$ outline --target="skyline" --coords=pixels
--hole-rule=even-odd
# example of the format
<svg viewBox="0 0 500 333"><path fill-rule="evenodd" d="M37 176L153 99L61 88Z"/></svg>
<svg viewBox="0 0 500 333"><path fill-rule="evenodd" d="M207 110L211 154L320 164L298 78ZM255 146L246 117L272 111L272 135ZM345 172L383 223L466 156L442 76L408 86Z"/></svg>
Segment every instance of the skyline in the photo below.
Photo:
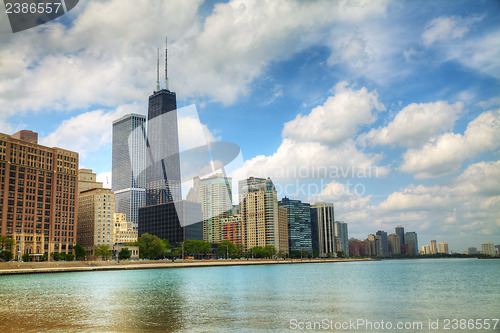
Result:
<svg viewBox="0 0 500 333"><path fill-rule="evenodd" d="M190 118L184 121L180 136L189 141L190 128L202 126L211 140L234 142L240 146L244 161L243 169L229 175L236 181L248 176L271 178L276 185L291 191L277 195L311 203L321 200L335 203L336 219L349 223L349 235L363 240L367 230L391 230L398 224L418 233L420 245L435 239L445 240L453 251L461 252L472 246L491 241L497 244L500 237L500 96L500 33L499 4L493 1L465 2L438 1L421 6L420 2L372 2L360 5L352 2L341 6L336 2L297 3L292 1L251 3L239 1L215 2L151 2L87 1L59 19L23 32L12 34L5 15L0 16L0 132L11 134L23 128L39 132L41 144L74 150L80 153L80 168L90 168L99 174L101 181L111 180L111 122L128 113L147 114L147 99L156 84L156 48L163 46L165 33L169 38L169 86L178 95L178 108L195 104L202 124ZM300 177L290 177L289 172L306 170ZM353 191L356 185L365 192L357 196ZM299 191L308 186L315 191ZM131 19L141 24L127 24ZM323 178L313 174L324 172Z"/></svg>

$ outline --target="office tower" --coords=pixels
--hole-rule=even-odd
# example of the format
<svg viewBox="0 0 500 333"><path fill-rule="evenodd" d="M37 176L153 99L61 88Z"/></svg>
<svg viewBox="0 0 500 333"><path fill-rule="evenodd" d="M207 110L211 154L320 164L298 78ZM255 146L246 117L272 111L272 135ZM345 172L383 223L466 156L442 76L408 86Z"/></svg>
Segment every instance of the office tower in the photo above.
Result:
<svg viewBox="0 0 500 333"><path fill-rule="evenodd" d="M288 253L288 248L282 248L282 240L284 235L279 232L286 232L280 226L279 212L278 208L277 193L272 181L269 178L258 183L246 186L240 205L240 211L242 227L242 243L247 250L256 246L263 247L269 245L274 246L277 252Z"/></svg>
<svg viewBox="0 0 500 333"><path fill-rule="evenodd" d="M288 213L287 208L278 206L278 230L279 228L278 237L278 248L281 249L277 252L285 253L289 253L289 243L288 238L289 240L288 227Z"/></svg>
<svg viewBox="0 0 500 333"><path fill-rule="evenodd" d="M391 256L400 255L401 253L401 247L400 240L399 236L395 233L388 235L389 255Z"/></svg>
<svg viewBox="0 0 500 333"><path fill-rule="evenodd" d="M136 242L138 238L138 231L133 229L133 223L127 220L126 214L120 213L114 213L114 232L115 230L114 239L114 244L130 243ZM116 195L115 198L116 201Z"/></svg>
<svg viewBox="0 0 500 333"><path fill-rule="evenodd" d="M203 239L203 220L200 203L182 200L177 114L176 105L176 94L168 89L167 61L165 56L165 89L160 89L158 74L156 91L149 97L146 146L146 206L139 208L138 221L139 236L145 233L151 234L167 240L173 245L177 245L181 242L188 239Z"/></svg>
<svg viewBox="0 0 500 333"><path fill-rule="evenodd" d="M435 254L438 253L437 249L436 240L431 240L430 243L430 252L431 254Z"/></svg>
<svg viewBox="0 0 500 333"><path fill-rule="evenodd" d="M242 232L241 217L238 215L233 216L226 218L221 218L222 226L223 240L227 240L232 242L235 244L242 244Z"/></svg>
<svg viewBox="0 0 500 333"><path fill-rule="evenodd" d="M448 244L445 242L439 242L437 245L437 253L442 253L447 254L449 253L448 248Z"/></svg>
<svg viewBox="0 0 500 333"><path fill-rule="evenodd" d="M80 192L78 200L78 224L77 243L84 247L88 256L93 255L95 247L102 245L107 245L112 248L115 241L115 196L111 189L101 188L96 188Z"/></svg>
<svg viewBox="0 0 500 333"><path fill-rule="evenodd" d="M311 221L310 204L301 202L300 200L292 200L286 197L278 202L279 206L287 209L287 213L288 219L287 223L288 227L288 235L289 251L303 251L311 253L312 251Z"/></svg>
<svg viewBox="0 0 500 333"><path fill-rule="evenodd" d="M405 254L406 247L405 244L406 244L405 237L404 227L400 225L398 225L395 229L395 233L399 236L400 244L401 244L401 248L400 252L401 254Z"/></svg>
<svg viewBox="0 0 500 333"><path fill-rule="evenodd" d="M138 208L145 205L145 186L146 152L145 141L146 135L145 130L146 116L138 114L128 114L114 121L112 129L112 188L115 194L116 212L126 214L128 221L132 221L134 230L138 230Z"/></svg>
<svg viewBox="0 0 500 333"><path fill-rule="evenodd" d="M333 203L320 202L311 205L311 215L312 237L314 242L313 249L318 251L320 257L326 257L329 253L334 254L336 249L335 248L334 216L334 207Z"/></svg>
<svg viewBox="0 0 500 333"><path fill-rule="evenodd" d="M193 191L191 191L191 200L195 200L200 203L203 216L203 239L211 243L219 243L223 240L221 219L232 216L232 179L219 174L214 175L204 179L195 178L193 182L194 184Z"/></svg>
<svg viewBox="0 0 500 333"><path fill-rule="evenodd" d="M496 255L495 254L495 248L493 243L491 242L481 243L482 250L482 254L486 254L492 256Z"/></svg>
<svg viewBox="0 0 500 333"><path fill-rule="evenodd" d="M371 234L369 234L365 240L365 242L367 245L368 255L371 256L377 256L377 251L375 242L376 238L375 235Z"/></svg>
<svg viewBox="0 0 500 333"><path fill-rule="evenodd" d="M248 190L248 186L261 183L266 181L266 179L262 178L253 177L249 177L249 178L243 180L239 180L238 183L238 187L239 203L241 203L243 196Z"/></svg>
<svg viewBox="0 0 500 333"><path fill-rule="evenodd" d="M387 234L385 231L378 230L375 236L375 243L377 256L384 257L388 257L389 255L389 248Z"/></svg>
<svg viewBox="0 0 500 333"><path fill-rule="evenodd" d="M348 224L342 221L335 221L334 224L334 229L335 237L340 240L340 247L336 247L336 252L341 251L347 256L349 256L348 237Z"/></svg>
<svg viewBox="0 0 500 333"><path fill-rule="evenodd" d="M40 255L45 254L50 259L50 253L72 253L72 248L76 241L77 223L76 224L78 181L77 183L78 153L58 148L51 148L37 144L37 134L30 131L23 130L11 136L0 133L0 234L15 239L16 244L12 251L18 257L25 253ZM17 138L25 138L27 141Z"/></svg>
<svg viewBox="0 0 500 333"><path fill-rule="evenodd" d="M469 247L467 252L469 253L467 254L475 254L473 255L477 254L477 248L475 247Z"/></svg>
<svg viewBox="0 0 500 333"><path fill-rule="evenodd" d="M408 252L405 254L413 255L411 256L418 255L418 244L417 233L415 232L406 232L405 235L405 240L408 247L407 246Z"/></svg>

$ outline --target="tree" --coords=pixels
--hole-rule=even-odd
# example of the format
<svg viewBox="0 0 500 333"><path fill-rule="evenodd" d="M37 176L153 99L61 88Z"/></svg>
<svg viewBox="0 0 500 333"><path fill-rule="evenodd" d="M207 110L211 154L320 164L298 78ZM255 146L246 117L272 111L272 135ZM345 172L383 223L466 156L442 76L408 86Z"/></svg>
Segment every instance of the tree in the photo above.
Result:
<svg viewBox="0 0 500 333"><path fill-rule="evenodd" d="M9 236L0 235L0 251L9 250L11 249L14 244L15 246L15 241L13 238L7 237Z"/></svg>
<svg viewBox="0 0 500 333"><path fill-rule="evenodd" d="M8 261L12 260L13 256L13 253L9 251L1 251L0 254L0 261Z"/></svg>
<svg viewBox="0 0 500 333"><path fill-rule="evenodd" d="M22 260L25 262L29 261L30 257L30 254L26 253L25 252L22 256Z"/></svg>
<svg viewBox="0 0 500 333"><path fill-rule="evenodd" d="M131 258L131 251L127 248L122 248L119 253L118 256L120 260L126 260Z"/></svg>
<svg viewBox="0 0 500 333"><path fill-rule="evenodd" d="M266 258L270 258L274 256L277 252L275 247L272 245L266 245L264 248L264 254Z"/></svg>
<svg viewBox="0 0 500 333"><path fill-rule="evenodd" d="M205 254L211 252L211 247L210 243L202 240L186 240L184 243L184 253L194 255L199 254Z"/></svg>
<svg viewBox="0 0 500 333"><path fill-rule="evenodd" d="M108 258L112 256L112 252L113 251L109 250L109 246L104 244L96 247L94 251L94 255L97 257L102 257L103 260L107 260Z"/></svg>
<svg viewBox="0 0 500 333"><path fill-rule="evenodd" d="M86 256L86 252L83 246L77 244L72 248L74 249L74 253L77 260L80 259L84 258Z"/></svg>
<svg viewBox="0 0 500 333"><path fill-rule="evenodd" d="M346 256L344 252L342 251L338 251L337 253L337 257L341 258L345 258Z"/></svg>
<svg viewBox="0 0 500 333"><path fill-rule="evenodd" d="M70 253L69 254L65 254L65 260L72 261L75 259L75 255Z"/></svg>
<svg viewBox="0 0 500 333"><path fill-rule="evenodd" d="M148 233L143 233L138 239L137 243L136 243L139 247L139 252L140 258L153 259L160 257L165 255L165 249L166 243L156 236Z"/></svg>
<svg viewBox="0 0 500 333"><path fill-rule="evenodd" d="M228 240L223 240L225 241L220 242L217 247L217 251L218 255L227 257L237 253L239 252L237 246L232 242Z"/></svg>

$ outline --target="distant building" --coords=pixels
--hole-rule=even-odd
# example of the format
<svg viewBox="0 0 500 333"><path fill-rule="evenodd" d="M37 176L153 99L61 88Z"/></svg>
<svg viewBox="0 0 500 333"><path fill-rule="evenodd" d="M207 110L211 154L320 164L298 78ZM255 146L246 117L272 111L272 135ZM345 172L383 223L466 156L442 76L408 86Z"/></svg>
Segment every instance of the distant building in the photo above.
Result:
<svg viewBox="0 0 500 333"><path fill-rule="evenodd" d="M132 222L134 230L138 230L138 208L145 205L145 199L146 139L145 127L146 121L146 116L138 114L128 114L114 121L112 129L112 188L115 194L116 204L116 212L126 214L128 220Z"/></svg>
<svg viewBox="0 0 500 333"><path fill-rule="evenodd" d="M288 246L284 249L284 237L288 238L288 231L283 223L284 219L282 214L278 208L277 193L273 182L269 178L255 184L245 185L240 205L240 212L242 228L242 243L247 250L256 246L263 247L269 245L274 246L277 252L288 253ZM248 184L256 180L251 178L246 180L244 184ZM243 184L240 180L239 184Z"/></svg>
<svg viewBox="0 0 500 333"><path fill-rule="evenodd" d="M378 230L375 236L375 244L377 256L384 257L388 257L389 255L389 250L387 234L385 231Z"/></svg>
<svg viewBox="0 0 500 333"><path fill-rule="evenodd" d="M133 246L121 244L115 244L115 245L113 248L115 254L119 254L120 252L123 248L127 248L130 252L131 254L131 258L129 259L139 259L139 246Z"/></svg>
<svg viewBox="0 0 500 333"><path fill-rule="evenodd" d="M438 253L437 249L436 240L431 240L430 243L430 252L431 254L435 254Z"/></svg>
<svg viewBox="0 0 500 333"><path fill-rule="evenodd" d="M367 245L367 249L369 257L370 256L377 256L377 251L375 242L376 238L375 235L371 234L369 234L366 239L365 242Z"/></svg>
<svg viewBox="0 0 500 333"><path fill-rule="evenodd" d="M311 220L312 230L313 250L317 250L320 257L326 257L329 253L333 255L336 253L335 241L334 218L334 203L318 202L311 205Z"/></svg>
<svg viewBox="0 0 500 333"><path fill-rule="evenodd" d="M437 245L437 251L438 253L449 254L448 243L444 242L439 242Z"/></svg>
<svg viewBox="0 0 500 333"><path fill-rule="evenodd" d="M114 231L115 231L114 238L114 244L128 243L132 243L137 241L138 237L138 231L133 229L133 222L127 221L126 214L120 213L114 213L115 226Z"/></svg>
<svg viewBox="0 0 500 333"><path fill-rule="evenodd" d="M493 243L491 242L486 242L488 243L483 243L481 244L482 250L482 254L486 254L492 256L496 255L495 254L495 248Z"/></svg>
<svg viewBox="0 0 500 333"><path fill-rule="evenodd" d="M430 245L425 245L423 246L422 247L422 254L427 255L431 254L430 247Z"/></svg>
<svg viewBox="0 0 500 333"><path fill-rule="evenodd" d="M23 253L42 255L46 254L50 260L50 253L72 253L73 246L76 242L78 206L77 202L78 186L78 153L67 150L39 145L37 141L38 134L27 130L23 130L10 136L0 132L0 234L15 239L16 244L12 250L18 260Z"/></svg>
<svg viewBox="0 0 500 333"><path fill-rule="evenodd" d="M388 235L389 255L391 256L400 255L401 253L401 248L400 239L398 235L394 233L389 235Z"/></svg>
<svg viewBox="0 0 500 333"><path fill-rule="evenodd" d="M400 252L401 254L405 254L406 252L406 243L405 236L404 227L400 225L399 225L395 228L395 232L398 236L400 241L401 248Z"/></svg>
<svg viewBox="0 0 500 333"><path fill-rule="evenodd" d="M115 242L115 199L114 194L111 189L95 188L80 193L78 201L78 224L77 243L84 247L88 255L93 255L94 248L101 245L108 245L111 249Z"/></svg>
<svg viewBox="0 0 500 333"><path fill-rule="evenodd" d="M79 170L78 171L78 191L79 193L92 189L99 188L103 188L103 183L101 182L97 182L95 173L93 173L91 169L81 169Z"/></svg>
<svg viewBox="0 0 500 333"><path fill-rule="evenodd" d="M239 203L241 203L244 196L248 191L248 187L251 185L259 184L266 181L267 180L263 178L253 177L249 177L249 178L241 180L238 181L238 187Z"/></svg>
<svg viewBox="0 0 500 333"><path fill-rule="evenodd" d="M336 252L342 251L346 256L349 256L348 237L348 224L342 221L335 221L334 224L334 229L335 237L340 240L340 244L341 245L336 248Z"/></svg>
<svg viewBox="0 0 500 333"><path fill-rule="evenodd" d="M288 228L288 235L289 251L299 251L312 252L311 220L310 205L309 203L304 203L299 200L293 200L286 197L279 201L278 205L287 209L288 222L287 220Z"/></svg>
<svg viewBox="0 0 500 333"><path fill-rule="evenodd" d="M362 256L369 256L369 253L367 247L367 242L352 238L348 240L349 248L349 254L351 257Z"/></svg>
<svg viewBox="0 0 500 333"><path fill-rule="evenodd" d="M469 253L467 254L474 254L474 255L478 253L476 252L478 252L476 247L469 247L467 252Z"/></svg>
<svg viewBox="0 0 500 333"><path fill-rule="evenodd" d="M405 235L405 239L406 243L408 246L408 250L407 254L414 256L414 255L418 255L418 244L417 233L415 232L406 232Z"/></svg>

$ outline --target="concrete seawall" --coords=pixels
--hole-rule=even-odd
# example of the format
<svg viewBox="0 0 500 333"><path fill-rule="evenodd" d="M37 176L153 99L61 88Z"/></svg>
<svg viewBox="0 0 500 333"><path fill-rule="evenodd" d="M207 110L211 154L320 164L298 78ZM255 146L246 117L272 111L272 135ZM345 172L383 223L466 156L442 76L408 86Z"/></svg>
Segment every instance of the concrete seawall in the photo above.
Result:
<svg viewBox="0 0 500 333"><path fill-rule="evenodd" d="M53 273L76 272L123 270L152 269L182 268L197 267L237 266L242 265L259 265L282 264L321 263L344 262L373 261L370 259L296 259L281 260L259 259L254 259L248 260L177 260L174 262L168 260L121 261L119 264L115 261L85 261L63 262L42 262L38 263L28 262L16 262L0 263L0 275L11 275L34 274Z"/></svg>

